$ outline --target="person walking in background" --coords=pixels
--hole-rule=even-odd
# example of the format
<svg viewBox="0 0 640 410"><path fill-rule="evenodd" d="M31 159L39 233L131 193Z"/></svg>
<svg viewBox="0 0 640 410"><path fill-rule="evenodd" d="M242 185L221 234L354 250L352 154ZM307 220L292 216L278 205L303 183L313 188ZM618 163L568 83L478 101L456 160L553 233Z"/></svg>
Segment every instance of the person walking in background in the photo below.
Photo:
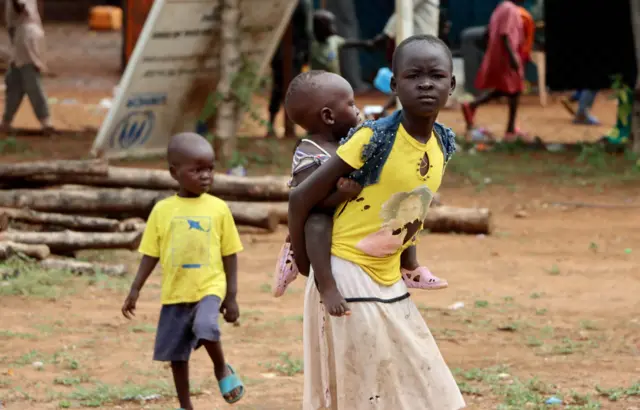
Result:
<svg viewBox="0 0 640 410"><path fill-rule="evenodd" d="M293 34L293 78L301 73L304 65L308 63L311 37L310 19L311 12L311 8L308 0L300 0L292 16ZM267 137L276 137L276 132L274 127L275 119L282 105L286 89L285 89L283 68L284 62L283 42L281 41L271 61L272 85L269 107L269 120L267 126Z"/></svg>
<svg viewBox="0 0 640 410"><path fill-rule="evenodd" d="M338 75L342 74L340 61L341 50L358 47L373 48L373 40L346 39L338 35L337 32L334 14L326 10L316 10L313 15L313 39L311 44L310 61L311 69L327 71Z"/></svg>
<svg viewBox="0 0 640 410"><path fill-rule="evenodd" d="M524 85L524 70L521 52L524 41L524 34L521 10L515 3L520 3L524 0L504 0L494 11L490 19L488 30L487 50L475 82L476 88L490 90L479 96L473 101L462 105L463 114L468 129L473 128L475 114L478 107L492 100L504 96L508 98L509 114L505 140L514 140L523 136L522 132L516 128L516 118L520 95Z"/></svg>
<svg viewBox="0 0 640 410"><path fill-rule="evenodd" d="M42 87L41 76L47 69L43 59L44 43L44 32L40 15L38 11L37 0L5 0L5 14L7 27L11 41L12 54L9 68L5 76L5 105L2 119L0 123L0 132L6 133L10 131L13 120L25 95L29 98L34 112L42 127L44 134L51 134L53 130L46 95Z"/></svg>
<svg viewBox="0 0 640 410"><path fill-rule="evenodd" d="M355 0L326 0L326 9L334 14L336 21L337 34L346 39L355 39L360 38L360 29L358 19L356 13ZM341 75L350 83L356 94L366 93L372 88L363 81L362 76L359 54L358 50L350 48L341 49L339 58Z"/></svg>
<svg viewBox="0 0 640 410"><path fill-rule="evenodd" d="M600 121L594 116L590 112L597 94L597 90L582 89L575 92L570 97L562 99L561 103L574 118L573 122L576 124L587 125L600 125ZM577 109L573 106L576 102L578 104Z"/></svg>

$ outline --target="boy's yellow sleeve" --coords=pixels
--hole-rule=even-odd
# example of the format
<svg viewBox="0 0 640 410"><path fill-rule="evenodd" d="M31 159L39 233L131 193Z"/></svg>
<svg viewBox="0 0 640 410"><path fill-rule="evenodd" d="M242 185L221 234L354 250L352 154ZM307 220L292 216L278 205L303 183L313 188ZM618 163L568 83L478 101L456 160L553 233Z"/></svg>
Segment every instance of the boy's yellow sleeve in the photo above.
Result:
<svg viewBox="0 0 640 410"><path fill-rule="evenodd" d="M160 258L160 243L161 239L159 233L159 228L157 223L158 219L157 212L158 214L157 208L154 207L148 218L138 251L144 255L156 258Z"/></svg>
<svg viewBox="0 0 640 410"><path fill-rule="evenodd" d="M240 252L243 250L243 246L241 242L240 237L230 210L226 204L224 204L225 209L221 223L221 236L220 240L221 246L221 254L223 257L232 255Z"/></svg>
<svg viewBox="0 0 640 410"><path fill-rule="evenodd" d="M359 169L364 165L364 161L362 159L362 151L364 146L370 142L370 140L373 135L373 129L365 127L356 132L345 144L340 146L336 152L339 157L350 166L355 169Z"/></svg>

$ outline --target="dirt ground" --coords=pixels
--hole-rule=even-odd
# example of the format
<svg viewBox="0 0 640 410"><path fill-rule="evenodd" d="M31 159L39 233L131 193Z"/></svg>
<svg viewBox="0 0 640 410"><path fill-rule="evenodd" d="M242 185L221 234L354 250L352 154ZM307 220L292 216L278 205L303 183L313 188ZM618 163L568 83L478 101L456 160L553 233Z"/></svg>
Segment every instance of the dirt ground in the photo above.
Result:
<svg viewBox="0 0 640 410"><path fill-rule="evenodd" d="M490 236L424 234L419 245L419 259L451 284L446 290L411 293L453 371L471 409L544 409L547 398L562 398L566 409L640 410L640 229L640 175L629 170L631 162L593 152L579 159L570 155L461 154L450 167L441 191L446 205L490 207L495 228ZM0 281L0 408L15 409L99 408L112 409L168 409L176 407L169 369L151 360L155 328L159 311L160 274L154 274L143 291L135 320L126 321L119 310L132 278L50 276L23 266L21 277ZM225 353L247 385L247 395L234 408L260 410L300 409L302 389L302 317L304 278L297 279L282 299L271 297L272 266L286 233L283 227L277 234L261 234L241 229L245 250L239 258L241 326L222 325ZM112 34L83 35L80 48L99 43L101 52L83 53L68 45L56 33L81 33L82 27L48 27L53 71L60 75L45 81L50 96L60 102L51 106L58 125L75 130L99 126L103 114L93 109L100 99L109 97L118 73L119 38ZM534 97L527 97L520 120L522 127L548 141L595 140L612 125L616 106L602 96L595 105L595 112L605 124L598 128L575 127L557 102L542 110ZM0 143L2 161L21 161L42 158L79 158L87 155L92 141L90 134L80 133L74 138L17 137ZM196 408L229 409L220 397L205 351L194 353L191 376ZM252 152L244 141L252 173L262 165L270 170L289 161L290 142L257 143L268 152ZM134 273L139 257L133 252L85 252L83 259L126 262ZM498 133L506 119L504 106L494 105L480 111L479 120ZM15 126L35 126L29 106L24 103ZM440 119L459 130L463 122L457 111L446 111ZM614 207L578 207L557 202L618 205ZM262 131L245 125L245 135L257 135ZM73 58L61 58L59 53L69 48ZM460 310L449 309L456 302L463 302ZM162 162L147 162L148 166L162 166ZM80 69L87 59L93 63Z"/></svg>

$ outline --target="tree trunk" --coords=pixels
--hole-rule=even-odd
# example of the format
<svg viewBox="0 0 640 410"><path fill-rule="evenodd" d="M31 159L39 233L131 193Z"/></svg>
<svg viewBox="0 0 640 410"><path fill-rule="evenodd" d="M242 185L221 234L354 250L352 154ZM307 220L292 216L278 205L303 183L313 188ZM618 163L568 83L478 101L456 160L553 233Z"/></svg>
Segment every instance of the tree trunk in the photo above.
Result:
<svg viewBox="0 0 640 410"><path fill-rule="evenodd" d="M632 29L634 40L636 58L638 73L638 77L636 80L635 88L640 87L640 0L630 0L631 8L631 17ZM640 154L640 102L634 92L634 98L632 111L631 134L633 141L632 149L635 154Z"/></svg>
<svg viewBox="0 0 640 410"><path fill-rule="evenodd" d="M143 217L147 216L157 201L173 194L174 193L163 191L124 189L96 189L80 191L70 190L50 189L52 190L22 190L0 191L0 207L21 208L28 208L36 211L49 212L98 214L113 213L129 213Z"/></svg>
<svg viewBox="0 0 640 410"><path fill-rule="evenodd" d="M89 233L69 231L59 232L36 232L8 231L0 234L0 241L8 241L33 245L40 244L47 245L52 253L65 253L79 250L92 249L125 249L134 250L138 248L142 234L141 232L123 233Z"/></svg>
<svg viewBox="0 0 640 410"><path fill-rule="evenodd" d="M104 187L133 188L167 190L177 190L180 186L171 176L169 172L165 170L130 168L123 167L109 167L108 175L102 176L69 175L61 176L40 176L29 180L35 182L41 182L52 185L71 184ZM289 177L283 176L242 177L216 173L211 193L222 198L235 198L243 200L262 201L287 201L289 193L288 181Z"/></svg>
<svg viewBox="0 0 640 410"><path fill-rule="evenodd" d="M62 160L58 161L26 162L25 163L5 164L0 165L0 179L19 178L29 177L37 175L99 175L106 176L108 172L108 163L103 160Z"/></svg>
<svg viewBox="0 0 640 410"><path fill-rule="evenodd" d="M40 264L44 269L69 271L72 273L79 275L94 275L97 273L102 273L109 276L124 276L127 272L126 266L121 264L105 264L84 262L71 259L48 259L40 262Z"/></svg>
<svg viewBox="0 0 640 410"><path fill-rule="evenodd" d="M216 92L222 97L217 109L216 130L216 138L220 143L215 145L219 148L218 157L224 165L231 159L236 147L236 130L238 123L238 103L233 94L233 84L241 68L241 64L239 28L240 19L239 0L222 0L221 29L220 37L221 45L219 61L221 65L220 78Z"/></svg>
<svg viewBox="0 0 640 410"><path fill-rule="evenodd" d="M265 229L270 232L275 231L280 221L279 215L267 205L263 205L262 203L240 202L227 202L229 207L237 225L244 225L257 227Z"/></svg>
<svg viewBox="0 0 640 410"><path fill-rule="evenodd" d="M491 213L489 209L483 208L462 208L445 206L430 208L423 228L435 233L447 233L452 232L470 234L491 234Z"/></svg>
<svg viewBox="0 0 640 410"><path fill-rule="evenodd" d="M50 250L48 246L36 244L26 244L7 241L2 241L0 244L0 261L5 260L14 255L20 253L32 258L39 260L46 259L50 254Z"/></svg>
<svg viewBox="0 0 640 410"><path fill-rule="evenodd" d="M119 221L111 219L96 217L89 217L51 213L46 213L38 212L27 209L20 209L0 208L0 231L6 230L9 226L4 226L4 221L16 221L42 225L52 225L78 231L116 231L120 225Z"/></svg>

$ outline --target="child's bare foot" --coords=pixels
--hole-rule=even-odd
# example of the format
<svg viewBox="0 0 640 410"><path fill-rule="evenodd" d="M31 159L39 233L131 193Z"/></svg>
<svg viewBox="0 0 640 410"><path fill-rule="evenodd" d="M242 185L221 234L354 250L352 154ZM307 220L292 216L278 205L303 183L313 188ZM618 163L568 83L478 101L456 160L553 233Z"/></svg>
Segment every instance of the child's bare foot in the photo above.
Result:
<svg viewBox="0 0 640 410"><path fill-rule="evenodd" d="M350 309L346 301L339 291L335 288L329 290L325 290L324 293L321 293L321 297L326 310L331 316L341 317L344 316L349 316L351 313Z"/></svg>

